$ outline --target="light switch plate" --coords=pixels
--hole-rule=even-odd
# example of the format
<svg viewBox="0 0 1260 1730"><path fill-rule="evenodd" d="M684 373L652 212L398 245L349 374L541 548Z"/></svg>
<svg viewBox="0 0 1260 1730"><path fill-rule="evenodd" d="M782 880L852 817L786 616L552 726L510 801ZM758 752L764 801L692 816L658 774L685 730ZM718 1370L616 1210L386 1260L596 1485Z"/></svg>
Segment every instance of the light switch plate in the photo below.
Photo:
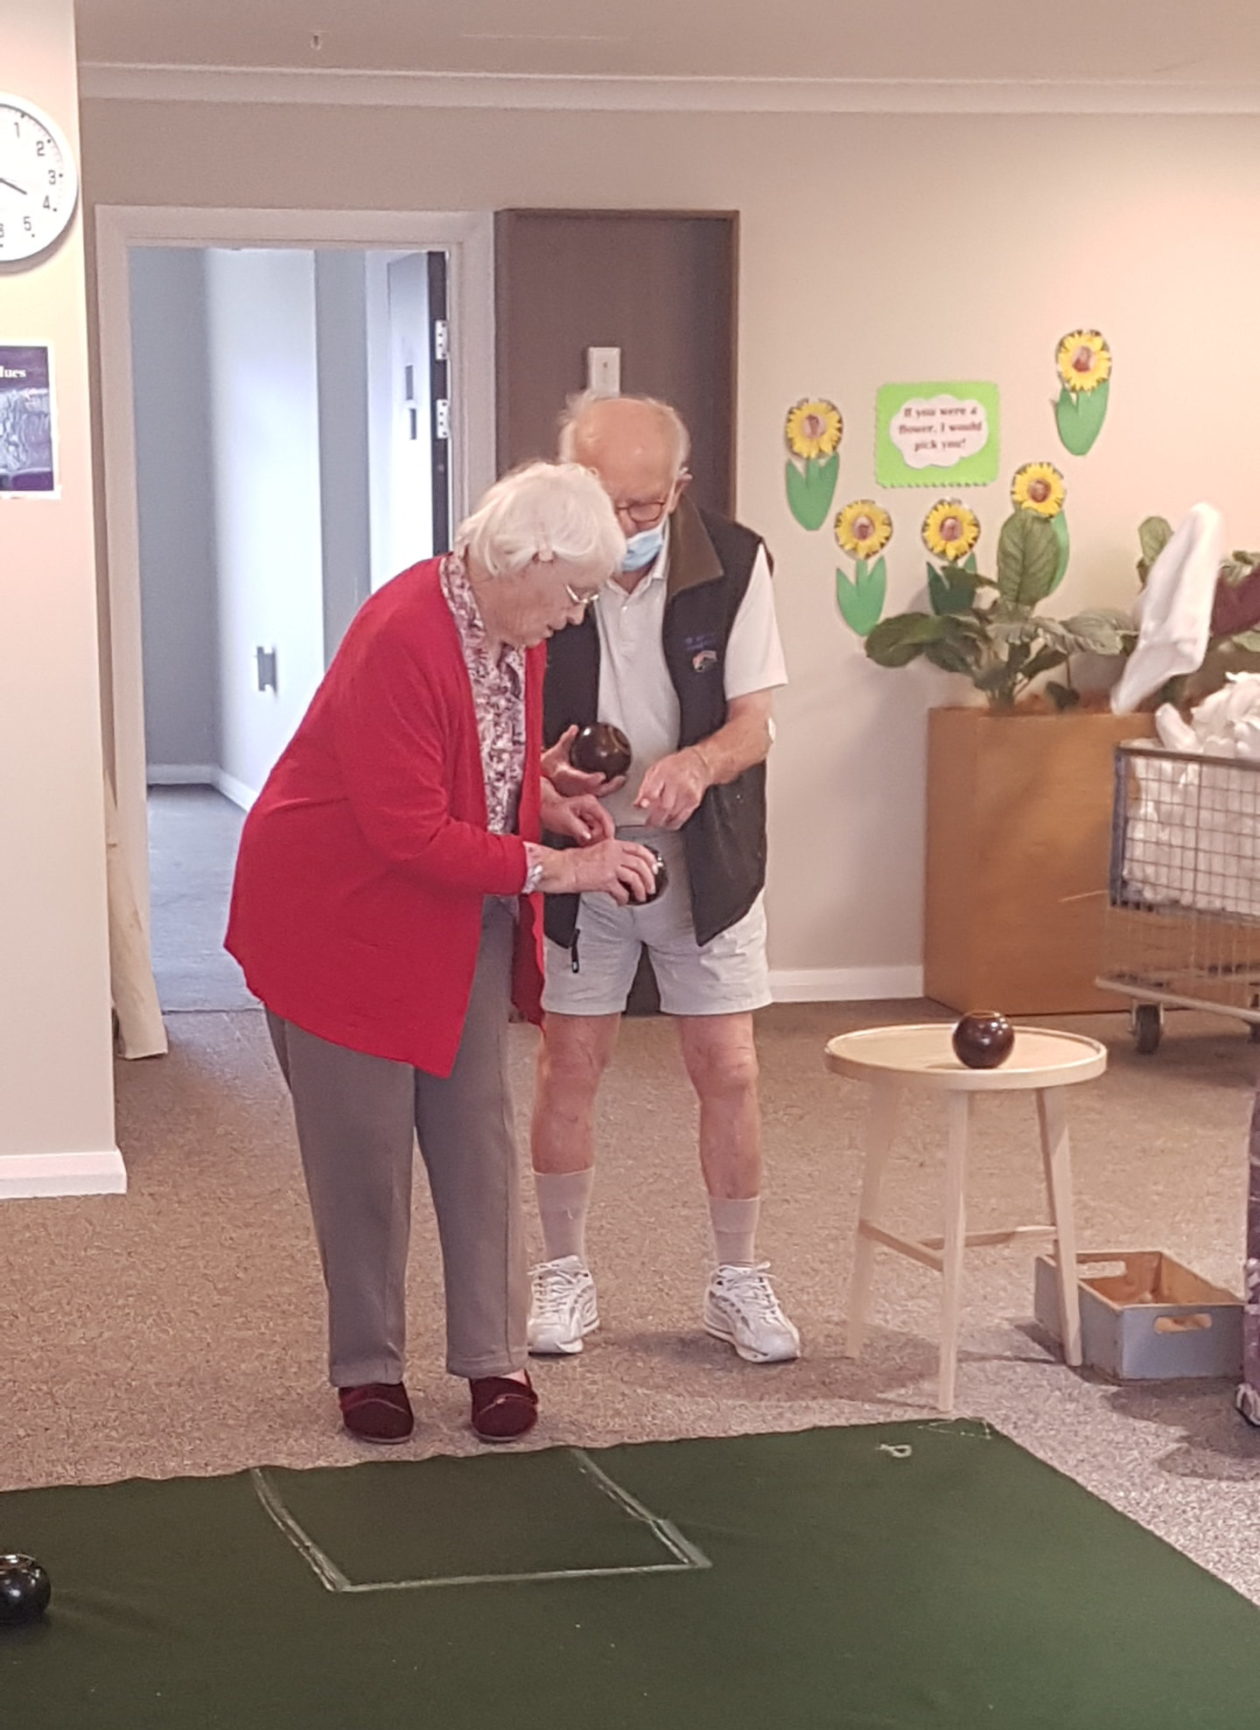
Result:
<svg viewBox="0 0 1260 1730"><path fill-rule="evenodd" d="M598 396L615 396L621 393L621 349L616 347L591 347L586 350L587 370L587 389Z"/></svg>

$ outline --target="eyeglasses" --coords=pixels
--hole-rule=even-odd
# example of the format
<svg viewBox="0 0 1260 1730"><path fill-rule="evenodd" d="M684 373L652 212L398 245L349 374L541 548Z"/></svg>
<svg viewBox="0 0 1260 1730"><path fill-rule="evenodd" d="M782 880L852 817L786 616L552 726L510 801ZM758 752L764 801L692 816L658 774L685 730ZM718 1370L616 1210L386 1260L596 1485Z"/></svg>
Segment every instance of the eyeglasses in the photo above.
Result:
<svg viewBox="0 0 1260 1730"><path fill-rule="evenodd" d="M614 501L614 509L618 515L625 516L638 528L648 528L658 523L672 502L680 484L691 477L686 471L681 471L665 497L653 500Z"/></svg>
<svg viewBox="0 0 1260 1730"><path fill-rule="evenodd" d="M598 591L587 594L582 594L566 583L563 588L569 600L574 606L583 608L584 613L597 599Z"/></svg>

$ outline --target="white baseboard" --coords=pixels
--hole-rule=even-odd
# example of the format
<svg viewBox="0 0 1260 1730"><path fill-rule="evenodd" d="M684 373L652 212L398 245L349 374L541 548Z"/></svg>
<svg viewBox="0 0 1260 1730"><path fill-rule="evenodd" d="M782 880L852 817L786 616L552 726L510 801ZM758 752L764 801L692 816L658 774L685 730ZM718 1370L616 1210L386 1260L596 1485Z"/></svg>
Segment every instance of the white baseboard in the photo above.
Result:
<svg viewBox="0 0 1260 1730"><path fill-rule="evenodd" d="M149 764L146 769L146 779L149 786L215 785L219 771L212 765L198 764L194 765Z"/></svg>
<svg viewBox="0 0 1260 1730"><path fill-rule="evenodd" d="M120 1152L116 1148L92 1153L73 1153L14 1155L0 1155L0 1200L39 1197L64 1197L103 1194L124 1194L127 1188L126 1169Z"/></svg>
<svg viewBox="0 0 1260 1730"><path fill-rule="evenodd" d="M258 792L221 770L214 770L212 783L222 795L238 806L242 810L248 812L258 797Z"/></svg>
<svg viewBox="0 0 1260 1730"><path fill-rule="evenodd" d="M917 966L893 966L886 967L780 970L771 970L770 984L775 1002L839 1002L918 999L923 996L923 969Z"/></svg>
<svg viewBox="0 0 1260 1730"><path fill-rule="evenodd" d="M244 811L248 811L257 798L257 792L215 765L183 765L149 764L146 770L147 783L151 786L208 786L214 788Z"/></svg>

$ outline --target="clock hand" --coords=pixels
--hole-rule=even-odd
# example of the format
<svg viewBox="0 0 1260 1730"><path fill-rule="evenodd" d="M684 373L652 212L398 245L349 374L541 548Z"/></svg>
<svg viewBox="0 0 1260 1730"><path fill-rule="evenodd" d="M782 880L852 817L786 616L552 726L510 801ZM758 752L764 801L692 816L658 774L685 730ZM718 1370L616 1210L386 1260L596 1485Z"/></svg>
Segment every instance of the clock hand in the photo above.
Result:
<svg viewBox="0 0 1260 1730"><path fill-rule="evenodd" d="M0 184L19 194L21 196L28 196L27 191L1 176L0 177Z"/></svg>

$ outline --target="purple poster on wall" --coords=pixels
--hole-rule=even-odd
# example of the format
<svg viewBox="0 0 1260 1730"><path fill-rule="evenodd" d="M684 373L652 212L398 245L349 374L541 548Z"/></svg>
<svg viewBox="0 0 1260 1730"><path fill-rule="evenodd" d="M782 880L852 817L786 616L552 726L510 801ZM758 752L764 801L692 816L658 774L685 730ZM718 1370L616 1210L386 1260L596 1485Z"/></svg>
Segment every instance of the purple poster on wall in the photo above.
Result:
<svg viewBox="0 0 1260 1730"><path fill-rule="evenodd" d="M0 344L0 493L47 497L56 495L50 352L46 346L17 346Z"/></svg>

